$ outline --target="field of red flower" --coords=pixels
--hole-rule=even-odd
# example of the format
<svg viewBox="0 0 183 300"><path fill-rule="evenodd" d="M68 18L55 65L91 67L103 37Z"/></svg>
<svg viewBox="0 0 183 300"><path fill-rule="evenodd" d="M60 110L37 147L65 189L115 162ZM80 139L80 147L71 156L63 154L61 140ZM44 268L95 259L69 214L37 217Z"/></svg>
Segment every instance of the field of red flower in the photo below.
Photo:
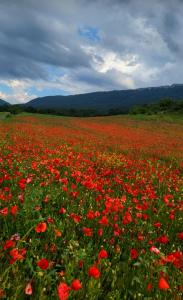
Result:
<svg viewBox="0 0 183 300"><path fill-rule="evenodd" d="M135 120L128 117L100 117L84 119L76 118L22 115L0 120L0 262L0 299L44 299L90 299L110 300L135 299L182 299L183 293L183 164L183 124L152 121Z"/></svg>

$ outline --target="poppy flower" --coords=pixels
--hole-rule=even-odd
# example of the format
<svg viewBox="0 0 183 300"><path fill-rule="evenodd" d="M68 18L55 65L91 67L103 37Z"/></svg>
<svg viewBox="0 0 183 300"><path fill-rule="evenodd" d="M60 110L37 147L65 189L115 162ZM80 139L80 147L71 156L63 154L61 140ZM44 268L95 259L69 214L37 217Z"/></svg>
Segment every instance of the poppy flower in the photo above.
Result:
<svg viewBox="0 0 183 300"><path fill-rule="evenodd" d="M61 237L62 236L62 232L60 231L56 228L54 230L55 234L57 237Z"/></svg>
<svg viewBox="0 0 183 300"><path fill-rule="evenodd" d="M92 229L87 227L83 227L83 233L84 235L89 237L93 236L93 230Z"/></svg>
<svg viewBox="0 0 183 300"><path fill-rule="evenodd" d="M131 259L136 259L138 257L138 253L136 249L131 249L130 254Z"/></svg>
<svg viewBox="0 0 183 300"><path fill-rule="evenodd" d="M66 210L63 206L61 209L60 207L59 213L63 214L66 213Z"/></svg>
<svg viewBox="0 0 183 300"><path fill-rule="evenodd" d="M76 291L82 288L82 285L78 279L74 279L71 284L71 288Z"/></svg>
<svg viewBox="0 0 183 300"><path fill-rule="evenodd" d="M37 263L37 264L42 270L46 270L49 266L49 264L48 260L43 258L44 259L39 260Z"/></svg>
<svg viewBox="0 0 183 300"><path fill-rule="evenodd" d="M25 290L25 294L28 295L32 295L32 291L33 292L31 283L30 282L26 285Z"/></svg>
<svg viewBox="0 0 183 300"><path fill-rule="evenodd" d="M88 275L91 277L96 278L96 279L100 277L101 274L99 270L96 266L91 266L88 271Z"/></svg>
<svg viewBox="0 0 183 300"><path fill-rule="evenodd" d="M8 214L8 207L6 207L0 210L0 215L5 216Z"/></svg>
<svg viewBox="0 0 183 300"><path fill-rule="evenodd" d="M84 261L82 260L80 260L78 264L80 269L82 269L84 265Z"/></svg>
<svg viewBox="0 0 183 300"><path fill-rule="evenodd" d="M106 216L103 216L101 219L101 221L100 219L98 223L101 225L106 226L110 223L109 222Z"/></svg>
<svg viewBox="0 0 183 300"><path fill-rule="evenodd" d="M166 290L170 288L170 287L166 280L164 279L166 278L161 277L159 280L159 281L158 285L159 289L164 290Z"/></svg>
<svg viewBox="0 0 183 300"><path fill-rule="evenodd" d="M69 296L70 288L66 283L62 282L58 285L57 290L59 300L67 300Z"/></svg>
<svg viewBox="0 0 183 300"><path fill-rule="evenodd" d="M161 227L161 223L159 222L157 222L152 225L156 228L160 228Z"/></svg>
<svg viewBox="0 0 183 300"><path fill-rule="evenodd" d="M15 246L15 242L11 240L7 240L4 245L3 248L5 251L7 249Z"/></svg>
<svg viewBox="0 0 183 300"><path fill-rule="evenodd" d="M163 235L158 238L157 239L158 242L162 244L167 244L169 241L168 237L165 235Z"/></svg>
<svg viewBox="0 0 183 300"><path fill-rule="evenodd" d="M177 237L181 240L183 240L183 232L179 233L177 233Z"/></svg>
<svg viewBox="0 0 183 300"><path fill-rule="evenodd" d="M156 254L160 254L160 250L157 248L153 246L150 247L150 252L152 252Z"/></svg>
<svg viewBox="0 0 183 300"><path fill-rule="evenodd" d="M147 288L148 291L151 291L153 287L152 283L150 283L152 282L148 283Z"/></svg>
<svg viewBox="0 0 183 300"><path fill-rule="evenodd" d="M102 236L103 234L103 229L101 228L99 228L97 234L98 232L98 236Z"/></svg>
<svg viewBox="0 0 183 300"><path fill-rule="evenodd" d="M25 178L21 178L18 183L19 187L22 189L24 189L26 184L26 179Z"/></svg>
<svg viewBox="0 0 183 300"><path fill-rule="evenodd" d="M19 206L16 205L12 206L10 211L12 215L16 215L18 211L18 207Z"/></svg>
<svg viewBox="0 0 183 300"><path fill-rule="evenodd" d="M47 231L46 230L47 226L45 222L42 222L36 225L38 226L35 227L35 231L38 233Z"/></svg>
<svg viewBox="0 0 183 300"><path fill-rule="evenodd" d="M95 212L94 212L91 210L89 210L87 214L87 218L90 219L90 220L95 218Z"/></svg>
<svg viewBox="0 0 183 300"><path fill-rule="evenodd" d="M98 259L103 259L108 257L108 254L106 250L102 249L99 253L98 255Z"/></svg>

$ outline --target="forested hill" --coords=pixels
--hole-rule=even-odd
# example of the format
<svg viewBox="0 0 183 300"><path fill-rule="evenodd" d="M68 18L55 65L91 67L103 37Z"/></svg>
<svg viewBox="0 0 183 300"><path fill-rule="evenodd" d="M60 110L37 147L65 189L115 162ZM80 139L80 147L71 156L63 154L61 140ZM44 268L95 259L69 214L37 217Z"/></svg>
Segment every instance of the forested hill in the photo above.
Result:
<svg viewBox="0 0 183 300"><path fill-rule="evenodd" d="M0 106L10 105L9 104L9 103L1 99L0 100Z"/></svg>
<svg viewBox="0 0 183 300"><path fill-rule="evenodd" d="M154 102L159 101L165 98L170 98L178 100L183 98L183 84L175 84L170 86L165 86L145 88L126 90L113 91L101 92L96 92L83 94L64 96L59 95L55 96L47 96L39 98L34 99L26 103L25 106L36 108L47 109L45 108L54 109L64 108L67 109L93 109L104 112L110 109L115 109L119 108L121 109L128 110L134 106L139 105L148 104Z"/></svg>

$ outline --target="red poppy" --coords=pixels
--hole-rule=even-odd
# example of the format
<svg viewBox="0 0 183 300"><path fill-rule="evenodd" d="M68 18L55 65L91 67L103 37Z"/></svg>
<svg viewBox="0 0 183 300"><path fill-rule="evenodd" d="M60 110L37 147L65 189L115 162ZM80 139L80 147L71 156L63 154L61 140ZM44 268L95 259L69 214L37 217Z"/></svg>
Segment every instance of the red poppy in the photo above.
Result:
<svg viewBox="0 0 183 300"><path fill-rule="evenodd" d="M8 207L6 207L0 210L0 215L5 216L8 214Z"/></svg>
<svg viewBox="0 0 183 300"><path fill-rule="evenodd" d="M168 237L166 235L162 235L164 236L161 236L158 238L157 239L158 242L162 244L167 244L169 241Z"/></svg>
<svg viewBox="0 0 183 300"><path fill-rule="evenodd" d="M136 259L138 257L138 253L136 249L132 248L134 249L131 249L130 254L131 259Z"/></svg>
<svg viewBox="0 0 183 300"><path fill-rule="evenodd" d="M148 291L151 291L153 287L152 283L148 283L147 288Z"/></svg>
<svg viewBox="0 0 183 300"><path fill-rule="evenodd" d="M42 222L38 224L37 225L35 229L35 231L38 233L47 231L46 230L47 226L45 222Z"/></svg>
<svg viewBox="0 0 183 300"><path fill-rule="evenodd" d="M11 240L7 240L5 243L3 248L4 248L5 251L7 249L15 246L15 242Z"/></svg>
<svg viewBox="0 0 183 300"><path fill-rule="evenodd" d="M16 205L15 205L11 207L11 213L12 215L16 215L18 210L18 206Z"/></svg>
<svg viewBox="0 0 183 300"><path fill-rule="evenodd" d="M160 228L161 227L161 223L159 222L157 222L152 225L156 228Z"/></svg>
<svg viewBox="0 0 183 300"><path fill-rule="evenodd" d="M82 285L78 279L74 279L71 284L71 288L76 291L82 288Z"/></svg>
<svg viewBox="0 0 183 300"><path fill-rule="evenodd" d="M20 249L20 250L16 248L13 248L9 253L11 257L10 264L14 264L13 263L18 260L22 260L26 257L24 257L26 253L26 249L24 248Z"/></svg>
<svg viewBox="0 0 183 300"><path fill-rule="evenodd" d="M66 210L63 206L61 209L60 207L59 213L63 214L67 211Z"/></svg>
<svg viewBox="0 0 183 300"><path fill-rule="evenodd" d="M46 270L49 266L49 264L48 260L43 258L44 259L39 260L37 263L37 264L42 270Z"/></svg>
<svg viewBox="0 0 183 300"><path fill-rule="evenodd" d="M57 289L57 293L58 293L59 300L67 300L69 296L70 288L66 283L62 282L58 285Z"/></svg>
<svg viewBox="0 0 183 300"><path fill-rule="evenodd" d="M157 248L153 246L150 247L150 252L152 252L156 254L160 254L160 250Z"/></svg>
<svg viewBox="0 0 183 300"><path fill-rule="evenodd" d="M32 295L32 291L33 292L31 283L30 282L26 285L25 290L25 294L28 295Z"/></svg>
<svg viewBox="0 0 183 300"><path fill-rule="evenodd" d="M84 265L84 261L82 260L80 260L78 264L79 264L79 268L82 269Z"/></svg>
<svg viewBox="0 0 183 300"><path fill-rule="evenodd" d="M21 178L18 183L19 187L22 189L26 188L25 187L26 182L27 180L25 178Z"/></svg>
<svg viewBox="0 0 183 300"><path fill-rule="evenodd" d="M102 236L103 234L103 230L104 229L100 228L98 230L98 236Z"/></svg>
<svg viewBox="0 0 183 300"><path fill-rule="evenodd" d="M83 233L84 235L89 237L93 236L93 230L91 228L83 227Z"/></svg>
<svg viewBox="0 0 183 300"><path fill-rule="evenodd" d="M70 216L74 221L75 223L79 223L82 218L82 217L74 213L71 213Z"/></svg>
<svg viewBox="0 0 183 300"><path fill-rule="evenodd" d="M97 278L96 279L100 277L101 274L99 270L96 266L91 266L88 271L88 275L91 277Z"/></svg>
<svg viewBox="0 0 183 300"><path fill-rule="evenodd" d="M164 279L166 278L161 277L159 280L159 281L158 285L159 289L164 290L166 290L170 288L170 287L166 280Z"/></svg>
<svg viewBox="0 0 183 300"><path fill-rule="evenodd" d="M179 233L177 233L177 237L181 240L183 240L183 232Z"/></svg>
<svg viewBox="0 0 183 300"><path fill-rule="evenodd" d="M127 211L124 216L122 222L125 226L126 225L132 222L132 218L130 213Z"/></svg>
<svg viewBox="0 0 183 300"><path fill-rule="evenodd" d="M100 219L98 223L101 225L105 226L109 224L109 222L106 216L103 216L101 219L101 221Z"/></svg>
<svg viewBox="0 0 183 300"><path fill-rule="evenodd" d="M98 255L98 259L103 259L108 257L108 254L106 250L102 249L99 253Z"/></svg>
<svg viewBox="0 0 183 300"><path fill-rule="evenodd" d="M89 210L87 214L87 218L90 219L94 219L95 217L95 213L91 210Z"/></svg>

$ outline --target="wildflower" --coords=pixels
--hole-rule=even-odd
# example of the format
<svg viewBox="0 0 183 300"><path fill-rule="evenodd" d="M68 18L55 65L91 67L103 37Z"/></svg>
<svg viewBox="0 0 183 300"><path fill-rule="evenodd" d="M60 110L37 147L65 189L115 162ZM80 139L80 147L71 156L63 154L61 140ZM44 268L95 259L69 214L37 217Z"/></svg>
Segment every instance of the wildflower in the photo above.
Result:
<svg viewBox="0 0 183 300"><path fill-rule="evenodd" d="M109 222L106 216L103 216L101 219L101 221L100 219L98 223L101 225L105 226L109 224Z"/></svg>
<svg viewBox="0 0 183 300"><path fill-rule="evenodd" d="M89 210L87 214L87 218L90 219L90 220L95 218L95 213L91 210Z"/></svg>
<svg viewBox="0 0 183 300"><path fill-rule="evenodd" d="M6 207L0 210L0 215L5 216L8 214L8 207Z"/></svg>
<svg viewBox="0 0 183 300"><path fill-rule="evenodd" d="M157 248L153 246L150 247L150 252L152 252L156 254L160 254L160 250Z"/></svg>
<svg viewBox="0 0 183 300"><path fill-rule="evenodd" d="M16 205L15 205L11 207L11 213L12 215L16 215L18 210L18 206Z"/></svg>
<svg viewBox="0 0 183 300"><path fill-rule="evenodd" d="M82 288L82 285L78 279L74 279L71 284L71 288L76 291Z"/></svg>
<svg viewBox="0 0 183 300"><path fill-rule="evenodd" d="M61 237L62 236L62 232L60 231L56 228L54 230L55 234L57 237Z"/></svg>
<svg viewBox="0 0 183 300"><path fill-rule="evenodd" d="M27 284L25 288L25 294L28 295L32 295L32 291L33 293L31 282L27 283Z"/></svg>
<svg viewBox="0 0 183 300"><path fill-rule="evenodd" d="M7 240L4 245L3 248L5 251L7 249L15 246L15 242L11 240Z"/></svg>
<svg viewBox="0 0 183 300"><path fill-rule="evenodd" d="M161 223L159 222L157 222L152 225L156 228L160 228L161 227Z"/></svg>
<svg viewBox="0 0 183 300"><path fill-rule="evenodd" d="M59 300L67 300L69 296L70 288L66 283L62 282L58 285L57 289L57 293L58 293Z"/></svg>
<svg viewBox="0 0 183 300"><path fill-rule="evenodd" d="M131 259L136 259L138 257L138 253L136 249L132 248L134 249L131 249L130 254Z"/></svg>
<svg viewBox="0 0 183 300"><path fill-rule="evenodd" d="M177 237L181 240L183 240L183 232L179 233L177 233Z"/></svg>
<svg viewBox="0 0 183 300"><path fill-rule="evenodd" d="M48 260L43 258L44 259L39 260L37 263L37 264L42 270L46 270L49 266L49 264Z"/></svg>
<svg viewBox="0 0 183 300"><path fill-rule="evenodd" d="M84 235L89 237L93 236L93 230L91 228L83 227L83 231Z"/></svg>
<svg viewBox="0 0 183 300"><path fill-rule="evenodd" d="M35 231L38 233L47 231L46 230L47 226L45 222L42 222L38 224L37 225L35 229Z"/></svg>
<svg viewBox="0 0 183 300"><path fill-rule="evenodd" d="M98 232L98 236L102 236L103 234L103 229L101 228L99 228L97 234Z"/></svg>
<svg viewBox="0 0 183 300"><path fill-rule="evenodd" d="M6 295L5 294L4 290L0 288L0 298L2 298Z"/></svg>
<svg viewBox="0 0 183 300"><path fill-rule="evenodd" d="M66 210L63 206L61 209L60 207L59 213L63 214L67 211Z"/></svg>
<svg viewBox="0 0 183 300"><path fill-rule="evenodd" d="M79 264L79 268L82 269L84 265L84 261L82 260L80 260L78 264Z"/></svg>
<svg viewBox="0 0 183 300"><path fill-rule="evenodd" d="M125 226L126 225L132 222L132 218L130 213L127 211L124 216L122 222Z"/></svg>
<svg viewBox="0 0 183 300"><path fill-rule="evenodd" d="M100 277L101 274L100 273L99 269L94 265L95 266L91 266L88 271L88 275L91 277L97 278L96 279Z"/></svg>
<svg viewBox="0 0 183 300"><path fill-rule="evenodd" d="M102 249L99 253L98 255L98 259L103 259L108 257L108 254L106 250Z"/></svg>
<svg viewBox="0 0 183 300"><path fill-rule="evenodd" d="M151 282L149 284L148 282L147 289L149 292L152 290L153 286Z"/></svg>
<svg viewBox="0 0 183 300"><path fill-rule="evenodd" d="M158 238L157 239L158 242L162 244L167 244L169 241L168 237L166 235L162 235L164 236L161 236Z"/></svg>
<svg viewBox="0 0 183 300"><path fill-rule="evenodd" d="M166 280L164 279L166 278L161 277L159 280L159 281L158 285L159 289L164 290L166 290L170 288L170 287Z"/></svg>
<svg viewBox="0 0 183 300"><path fill-rule="evenodd" d="M82 218L82 217L74 213L71 213L70 216L74 221L75 223L79 223Z"/></svg>
<svg viewBox="0 0 183 300"><path fill-rule="evenodd" d="M11 257L10 264L14 264L13 263L18 260L22 260L26 257L24 257L26 253L26 249L24 248L23 248L20 250L16 249L18 248L13 248L9 253Z"/></svg>
<svg viewBox="0 0 183 300"><path fill-rule="evenodd" d="M25 178L21 178L18 183L19 187L22 189L26 188L25 187L26 182L27 180Z"/></svg>

